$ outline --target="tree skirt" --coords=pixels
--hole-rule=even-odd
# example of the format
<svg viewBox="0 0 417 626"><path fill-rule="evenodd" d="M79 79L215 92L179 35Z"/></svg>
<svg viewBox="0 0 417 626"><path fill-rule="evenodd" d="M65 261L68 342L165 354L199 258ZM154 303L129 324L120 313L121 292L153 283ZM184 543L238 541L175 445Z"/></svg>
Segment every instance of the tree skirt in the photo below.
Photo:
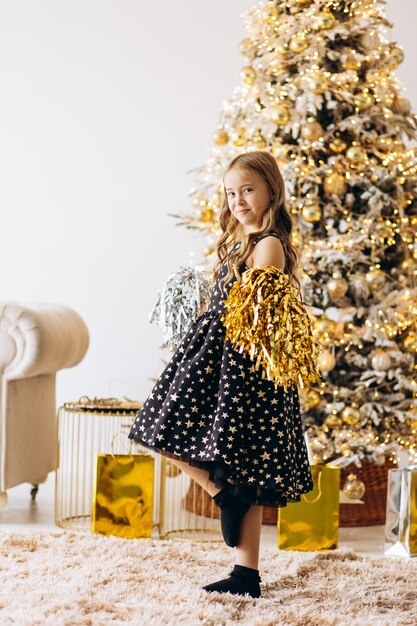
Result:
<svg viewBox="0 0 417 626"><path fill-rule="evenodd" d="M151 626L171 625L212 626L236 624L251 626L332 626L337 625L374 626L417 625L417 560L382 556L378 558L365 557L345 548L324 552L281 551L272 547L261 548L260 572L262 597L258 599L227 594L207 594L201 586L227 576L232 569L235 550L223 545L198 544L187 541L150 539L132 540L66 531L52 532L12 532L2 533L0 565L0 624L35 626L133 624Z"/></svg>

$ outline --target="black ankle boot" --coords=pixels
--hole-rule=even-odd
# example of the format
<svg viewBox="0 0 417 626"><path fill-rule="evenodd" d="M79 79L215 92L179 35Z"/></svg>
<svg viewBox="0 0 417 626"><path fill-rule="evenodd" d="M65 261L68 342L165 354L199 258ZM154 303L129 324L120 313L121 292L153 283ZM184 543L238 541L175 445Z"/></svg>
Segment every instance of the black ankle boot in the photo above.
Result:
<svg viewBox="0 0 417 626"><path fill-rule="evenodd" d="M260 586L261 578L258 570L239 565L235 565L228 578L223 579L205 586L202 589L208 592L215 592L224 593L229 592L236 595L243 595L248 594L254 598L259 598L261 594Z"/></svg>
<svg viewBox="0 0 417 626"><path fill-rule="evenodd" d="M233 492L233 485L229 483L214 496L213 500L220 510L221 529L225 543L231 547L235 547L239 539L240 529L242 519L250 507L250 503L247 502Z"/></svg>

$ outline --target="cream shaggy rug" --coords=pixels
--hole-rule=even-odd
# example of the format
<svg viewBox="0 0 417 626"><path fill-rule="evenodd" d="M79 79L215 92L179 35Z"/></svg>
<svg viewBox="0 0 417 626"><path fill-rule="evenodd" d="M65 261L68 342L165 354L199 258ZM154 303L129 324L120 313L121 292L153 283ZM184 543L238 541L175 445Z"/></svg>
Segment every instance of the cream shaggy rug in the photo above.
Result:
<svg viewBox="0 0 417 626"><path fill-rule="evenodd" d="M207 594L200 586L228 575L233 566L234 550L224 545L211 545L171 540L135 540L89 535L73 532L18 531L3 533L0 542L0 626L12 625L72 626L77 625L100 626L132 624L144 626L187 625L216 626L234 624L253 626L394 626L415 626L417 622L417 560L388 557L374 558L364 557L344 548L325 553L280 551L270 546L261 549L262 598L258 599L222 594Z"/></svg>

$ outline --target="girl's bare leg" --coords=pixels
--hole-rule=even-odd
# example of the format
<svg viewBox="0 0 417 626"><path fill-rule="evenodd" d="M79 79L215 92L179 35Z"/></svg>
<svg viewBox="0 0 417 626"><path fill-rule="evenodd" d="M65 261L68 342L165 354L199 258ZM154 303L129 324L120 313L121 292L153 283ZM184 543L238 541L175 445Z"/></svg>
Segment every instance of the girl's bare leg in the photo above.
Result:
<svg viewBox="0 0 417 626"><path fill-rule="evenodd" d="M239 540L236 549L235 563L241 565L254 569L259 569L259 559L260 539L262 524L262 506L256 505L252 505L248 510L242 519ZM213 482L209 480L209 471L191 466L186 462L170 458L171 462L179 467L202 487L212 496L216 495L220 490Z"/></svg>
<svg viewBox="0 0 417 626"><path fill-rule="evenodd" d="M213 482L209 480L209 471L195 467L190 466L187 462L181 461L175 459L169 458L169 461L177 466L194 480L209 493L210 497L216 495L220 490Z"/></svg>
<svg viewBox="0 0 417 626"><path fill-rule="evenodd" d="M239 540L236 547L236 553L235 560L236 564L255 569L259 569L259 560L260 540L262 524L262 506L258 505L252 505L248 510L242 519Z"/></svg>

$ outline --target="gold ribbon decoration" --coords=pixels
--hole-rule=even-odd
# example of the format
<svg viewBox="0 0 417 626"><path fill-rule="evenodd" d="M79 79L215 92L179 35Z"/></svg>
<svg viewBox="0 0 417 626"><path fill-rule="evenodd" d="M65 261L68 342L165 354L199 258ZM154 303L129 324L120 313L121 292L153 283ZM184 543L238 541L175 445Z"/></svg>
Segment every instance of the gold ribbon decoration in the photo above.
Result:
<svg viewBox="0 0 417 626"><path fill-rule="evenodd" d="M266 266L249 268L242 273L242 282L233 284L225 301L225 310L222 314L221 321L226 329L224 341L229 339L233 349L248 355L254 363L255 370L261 370L263 378L273 381L276 387L280 385L286 387L296 385L303 386L322 382L317 364L317 357L321 348L312 331L312 321L305 307L306 303L298 298L298 290L291 282L289 276L276 266Z"/></svg>

